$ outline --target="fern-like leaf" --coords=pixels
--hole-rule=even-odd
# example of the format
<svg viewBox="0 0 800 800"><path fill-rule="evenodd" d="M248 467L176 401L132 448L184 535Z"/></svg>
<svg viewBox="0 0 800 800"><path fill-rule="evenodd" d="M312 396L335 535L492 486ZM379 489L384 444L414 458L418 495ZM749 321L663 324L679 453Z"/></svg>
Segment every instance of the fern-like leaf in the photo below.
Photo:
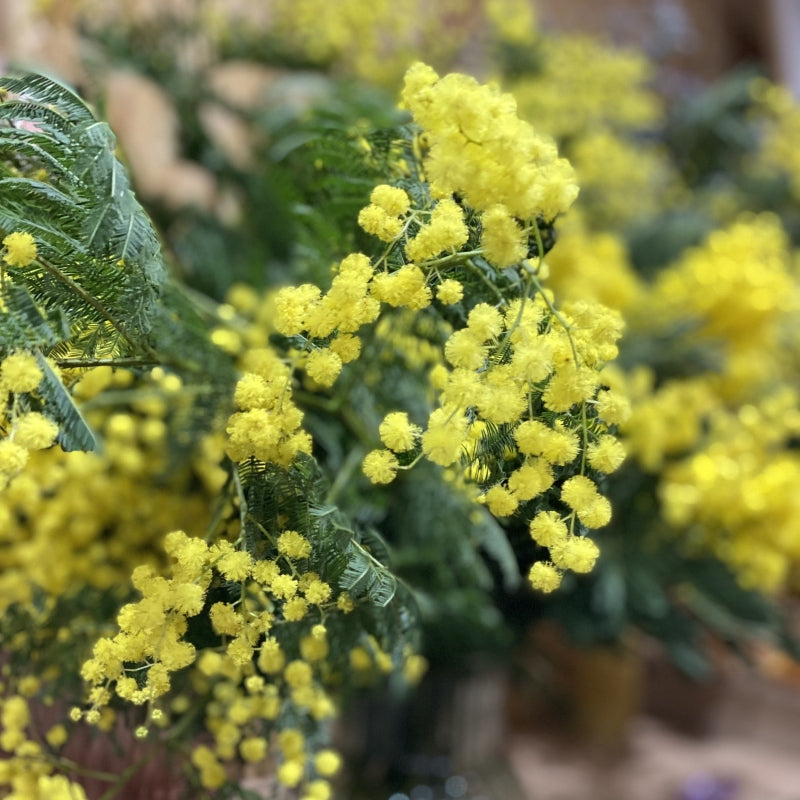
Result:
<svg viewBox="0 0 800 800"><path fill-rule="evenodd" d="M38 356L39 365L44 373L44 377L38 389L38 393L45 403L48 415L55 420L59 427L58 442L64 450L69 451L79 450L86 451L93 451L98 449L97 441L91 429L72 400L71 396L49 364L43 357Z"/></svg>
<svg viewBox="0 0 800 800"><path fill-rule="evenodd" d="M125 171L115 156L115 138L106 124L96 120L88 107L68 88L41 75L0 78L0 238L13 231L29 232L37 242L37 257L30 265L6 265L6 280L25 288L46 317L58 309L70 326L62 342L73 354L89 359L109 354L139 355L148 349L147 339L165 274L159 244L151 223L132 192Z"/></svg>

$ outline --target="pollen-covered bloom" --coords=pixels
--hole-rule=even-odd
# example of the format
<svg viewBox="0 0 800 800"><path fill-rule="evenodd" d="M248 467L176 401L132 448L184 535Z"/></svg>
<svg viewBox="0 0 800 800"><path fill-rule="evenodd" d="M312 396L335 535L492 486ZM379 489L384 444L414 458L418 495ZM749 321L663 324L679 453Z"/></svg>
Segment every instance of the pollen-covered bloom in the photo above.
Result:
<svg viewBox="0 0 800 800"><path fill-rule="evenodd" d="M594 482L585 475L576 475L564 482L561 489L561 499L577 513L578 517L587 527L598 528L608 524L611 518L611 507L608 499L600 495Z"/></svg>
<svg viewBox="0 0 800 800"><path fill-rule="evenodd" d="M412 424L406 412L392 412L386 415L379 428L379 434L384 445L394 452L398 453L407 451L413 448L421 431L419 427Z"/></svg>
<svg viewBox="0 0 800 800"><path fill-rule="evenodd" d="M546 562L537 562L532 565L528 575L529 581L533 588L546 593L550 593L560 586L562 579L562 574L552 563Z"/></svg>
<svg viewBox="0 0 800 800"><path fill-rule="evenodd" d="M342 368L342 360L340 356L329 348L322 348L312 351L309 355L306 364L306 373L317 383L322 386L327 387L332 385L340 373Z"/></svg>
<svg viewBox="0 0 800 800"><path fill-rule="evenodd" d="M280 534L277 544L279 553L293 559L300 559L307 558L311 552L311 544L309 540L297 531L291 530L287 530Z"/></svg>
<svg viewBox="0 0 800 800"><path fill-rule="evenodd" d="M384 484L389 483L395 478L399 464L395 455L390 450L372 450L365 458L362 465L362 470L372 483L379 484Z"/></svg>
<svg viewBox="0 0 800 800"><path fill-rule="evenodd" d="M407 193L403 189L385 184L380 184L373 189L370 195L370 202L375 205L381 208L392 216L399 217L405 214L410 209L410 199Z"/></svg>
<svg viewBox="0 0 800 800"><path fill-rule="evenodd" d="M427 430L422 434L422 445L423 451L430 460L442 466L449 466L458 459L467 433L468 423L462 414L450 409L441 408L433 411L430 416Z"/></svg>
<svg viewBox="0 0 800 800"><path fill-rule="evenodd" d="M553 511L540 511L533 519L530 523L530 533L535 542L541 546L549 548L565 540L568 535L568 530L566 524L558 513Z"/></svg>
<svg viewBox="0 0 800 800"><path fill-rule="evenodd" d="M506 517L512 515L516 510L519 504L519 500L507 489L501 485L495 485L484 494L482 499L486 504L493 515L500 517Z"/></svg>
<svg viewBox="0 0 800 800"><path fill-rule="evenodd" d="M579 193L571 165L558 157L556 147L550 139L536 133L529 124L519 119L514 98L500 92L495 85L480 85L474 78L456 73L440 78L434 70L425 64L417 63L406 72L402 101L424 131L428 147L425 168L435 193L441 197L460 195L474 210L483 211L498 204L506 206L510 215L524 221L541 217L548 221L568 209Z"/></svg>
<svg viewBox="0 0 800 800"><path fill-rule="evenodd" d="M17 351L7 356L0 364L0 386L7 391L21 393L35 391L43 379L43 373L34 354L24 351Z"/></svg>
<svg viewBox="0 0 800 800"><path fill-rule="evenodd" d="M432 211L429 223L421 228L415 237L408 242L405 249L407 257L412 261L419 262L433 258L443 252L459 248L467 242L469 232L463 217L463 209L451 198L442 198L437 202Z"/></svg>
<svg viewBox="0 0 800 800"><path fill-rule="evenodd" d="M25 231L16 231L5 236L2 243L6 251L3 256L5 263L12 267L24 267L33 262L37 255L37 246L34 237L29 233Z"/></svg>
<svg viewBox="0 0 800 800"><path fill-rule="evenodd" d="M503 268L519 262L526 258L528 248L525 234L519 224L502 204L498 204L486 210L481 217L482 227L481 246L487 259L498 267Z"/></svg>
<svg viewBox="0 0 800 800"><path fill-rule="evenodd" d="M437 288L436 293L436 299L444 305L452 305L459 302L463 297L464 290L462 285L459 281L449 278L442 281Z"/></svg>

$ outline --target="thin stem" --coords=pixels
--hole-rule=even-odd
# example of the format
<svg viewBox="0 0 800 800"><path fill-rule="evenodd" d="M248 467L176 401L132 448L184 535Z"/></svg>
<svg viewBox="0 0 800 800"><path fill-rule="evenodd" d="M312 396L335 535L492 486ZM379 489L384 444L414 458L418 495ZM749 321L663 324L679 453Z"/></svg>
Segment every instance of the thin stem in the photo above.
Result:
<svg viewBox="0 0 800 800"><path fill-rule="evenodd" d="M133 776L138 771L148 762L152 753L155 748L148 748L148 752L117 776L117 781L103 794L97 800L110 800L116 796L124 787Z"/></svg>
<svg viewBox="0 0 800 800"><path fill-rule="evenodd" d="M160 360L130 357L132 358L89 359L73 358L59 358L53 359L58 366L64 368L83 368L108 366L116 367L152 366L161 364Z"/></svg>
<svg viewBox="0 0 800 800"><path fill-rule="evenodd" d="M482 248L470 251L458 251L442 257L428 261L424 261L421 266L429 267L433 269L437 269L442 266L446 266L453 262L465 262L469 259L475 256L479 256L483 254Z"/></svg>
<svg viewBox="0 0 800 800"><path fill-rule="evenodd" d="M473 263L471 257L464 262L465 266L472 272L478 276L481 280L493 293L497 298L499 303L503 304L506 302L504 297L496 285L490 282L479 268Z"/></svg>
<svg viewBox="0 0 800 800"><path fill-rule="evenodd" d="M577 352L571 332L571 327L550 300L536 275L533 271L528 270L527 274L539 293L542 297L549 311L557 320L563 328L567 336L575 363L576 369L579 364L579 360Z"/></svg>
<svg viewBox="0 0 800 800"><path fill-rule="evenodd" d="M239 473L238 467L234 465L232 472L233 481L237 497L239 501L239 509L241 530L245 531L246 522L249 516L247 502Z"/></svg>
<svg viewBox="0 0 800 800"><path fill-rule="evenodd" d="M423 456L423 452L420 452L409 464L405 465L398 465L397 470L409 470L413 468L418 463L422 460Z"/></svg>
<svg viewBox="0 0 800 800"><path fill-rule="evenodd" d="M541 265L543 256L543 245L538 225L535 220L532 222L534 235L537 243L537 265L536 270L526 270L526 273L542 297L549 310L562 326L567 336L573 357L576 370L580 367L580 362L575 344L571 332L571 327L566 321L550 300L540 282L536 273ZM581 456L580 475L585 474L586 460L586 453L589 435L588 427L587 404L585 400L580 403L581 427ZM570 519L570 534L574 527L575 512L573 512Z"/></svg>
<svg viewBox="0 0 800 800"><path fill-rule="evenodd" d="M127 332L124 327L100 301L89 293L79 284L73 279L64 273L55 266L45 259L40 257L36 260L44 269L57 279L67 286L85 302L93 307L105 319L111 324L132 348L136 349L136 344Z"/></svg>
<svg viewBox="0 0 800 800"><path fill-rule="evenodd" d="M343 488L349 481L351 476L360 462L363 456L363 449L356 447L349 452L344 461L336 472L335 478L325 498L325 503L332 506L336 504L336 499Z"/></svg>
<svg viewBox="0 0 800 800"><path fill-rule="evenodd" d="M92 778L106 782L112 783L119 779L119 773L109 773L84 767L68 758L60 756L43 759L58 769L68 773L83 777ZM42 757L35 757L31 760L40 760Z"/></svg>

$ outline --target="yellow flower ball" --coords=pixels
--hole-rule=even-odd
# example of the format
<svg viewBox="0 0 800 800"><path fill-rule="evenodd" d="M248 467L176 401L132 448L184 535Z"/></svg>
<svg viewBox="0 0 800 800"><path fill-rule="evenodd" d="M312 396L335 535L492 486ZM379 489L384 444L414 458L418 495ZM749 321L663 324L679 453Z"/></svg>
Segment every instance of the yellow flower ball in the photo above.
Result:
<svg viewBox="0 0 800 800"><path fill-rule="evenodd" d="M34 238L30 233L22 231L16 231L7 235L3 240L3 246L7 249L2 259L11 267L24 267L33 262L37 255L37 246Z"/></svg>
<svg viewBox="0 0 800 800"><path fill-rule="evenodd" d="M395 455L390 450L372 450L365 458L362 465L362 470L372 483L377 484L388 484L395 478L399 464Z"/></svg>
<svg viewBox="0 0 800 800"><path fill-rule="evenodd" d="M43 373L38 364L36 357L31 352L19 351L7 356L0 366L0 383L8 391L19 393L32 392L37 389L43 377Z"/></svg>

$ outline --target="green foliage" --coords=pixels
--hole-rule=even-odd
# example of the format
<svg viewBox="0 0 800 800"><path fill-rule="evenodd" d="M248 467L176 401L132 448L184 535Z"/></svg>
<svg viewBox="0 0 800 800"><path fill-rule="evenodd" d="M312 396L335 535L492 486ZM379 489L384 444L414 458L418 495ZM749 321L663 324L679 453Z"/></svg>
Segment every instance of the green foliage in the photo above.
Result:
<svg viewBox="0 0 800 800"><path fill-rule="evenodd" d="M655 480L640 474L629 464L615 481L615 508L617 513L611 525L597 537L602 554L591 575L566 580L558 602L545 601L543 613L560 620L575 643L584 646L616 643L631 629L641 630L661 642L669 656L680 669L699 680L708 677L713 669L706 652L706 637L709 631L734 648L753 638L772 639L791 650L797 647L786 627L786 620L770 599L760 592L743 588L732 571L715 558L699 556L685 551L664 530L653 531L653 522L659 512L652 506Z"/></svg>
<svg viewBox="0 0 800 800"><path fill-rule="evenodd" d="M42 399L49 415L59 426L58 442L64 451L92 451L97 449L97 439L69 393L46 359L39 355L37 359L45 377L37 390Z"/></svg>
<svg viewBox="0 0 800 800"><path fill-rule="evenodd" d="M61 314L70 333L48 350L88 358L140 354L149 350L147 338L165 273L155 232L130 188L126 173L115 155L115 138L106 124L98 121L80 98L64 86L42 76L0 79L0 120L6 121L0 132L0 235L23 230L35 237L38 257L28 266L5 266L6 277L16 286L24 287L44 315ZM26 315L10 307L10 321ZM31 345L29 338L13 343L18 346Z"/></svg>
<svg viewBox="0 0 800 800"><path fill-rule="evenodd" d="M0 284L0 300L5 311L2 328L0 326L0 351L7 352L16 347L27 348L49 348L69 337L69 331L65 316L59 309L55 309L48 318L32 299L25 287L6 282L5 285Z"/></svg>

